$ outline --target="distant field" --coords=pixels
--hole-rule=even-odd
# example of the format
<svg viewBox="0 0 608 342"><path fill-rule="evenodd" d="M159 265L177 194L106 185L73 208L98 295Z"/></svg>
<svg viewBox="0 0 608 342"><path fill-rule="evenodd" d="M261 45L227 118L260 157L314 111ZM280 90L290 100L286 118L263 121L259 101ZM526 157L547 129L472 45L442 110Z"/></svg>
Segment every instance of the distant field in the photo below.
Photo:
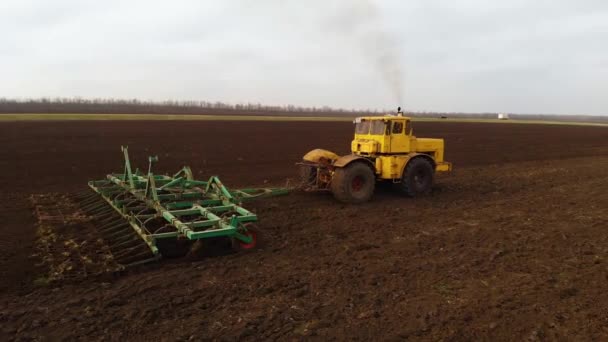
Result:
<svg viewBox="0 0 608 342"><path fill-rule="evenodd" d="M245 115L207 115L185 114L70 114L0 114L0 122L27 121L116 121L127 120L131 121L138 120L163 121L166 120L179 121L183 120L198 121L314 121L347 122L352 120L352 117L338 116L272 116L261 115L257 116ZM563 121L541 120L506 120L475 118L450 118L446 119L414 117L413 120L420 122L470 122L514 124L540 124L563 125L608 126L608 123Z"/></svg>
<svg viewBox="0 0 608 342"><path fill-rule="evenodd" d="M270 121L350 121L353 119L349 117L306 116L269 116L262 115L258 116L244 115L208 115L186 114L74 114L71 113L67 114L0 114L0 121L87 121L91 120L95 121L144 120L162 121L166 120L179 121Z"/></svg>

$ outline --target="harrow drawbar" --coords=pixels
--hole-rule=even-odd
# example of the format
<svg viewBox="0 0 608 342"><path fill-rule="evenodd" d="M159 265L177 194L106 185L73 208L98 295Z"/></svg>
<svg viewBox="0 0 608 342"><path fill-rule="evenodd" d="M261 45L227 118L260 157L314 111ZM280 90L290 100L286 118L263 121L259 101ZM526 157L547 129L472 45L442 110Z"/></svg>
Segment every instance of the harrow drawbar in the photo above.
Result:
<svg viewBox="0 0 608 342"><path fill-rule="evenodd" d="M254 224L258 219L257 215L241 206L243 202L263 197L287 194L289 190L282 188L257 188L230 190L224 186L217 176L212 176L206 181L194 179L191 169L186 166L172 176L166 175L154 175L151 170L153 162L157 161L158 157L150 157L148 171L145 175L138 170L132 171L127 148L122 146L125 161L124 172L107 174L106 179L91 181L87 184L93 192L81 193L75 197L81 209L91 220L111 251L115 261L119 264L127 266L149 262L164 257L184 256L198 244L197 250L203 242L220 239L229 240L235 249L249 249L255 247L257 240L257 230Z"/></svg>

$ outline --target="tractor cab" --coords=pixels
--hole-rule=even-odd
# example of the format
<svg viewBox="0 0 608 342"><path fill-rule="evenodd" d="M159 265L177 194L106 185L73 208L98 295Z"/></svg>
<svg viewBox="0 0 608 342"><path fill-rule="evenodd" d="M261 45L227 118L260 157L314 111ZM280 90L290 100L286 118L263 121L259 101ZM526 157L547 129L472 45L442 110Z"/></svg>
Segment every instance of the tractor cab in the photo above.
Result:
<svg viewBox="0 0 608 342"><path fill-rule="evenodd" d="M355 130L354 139L351 144L351 150L353 154L368 156L372 156L377 154L400 153L409 153L411 140L416 138L412 135L411 122L411 118L400 115L385 115L387 116L369 117L359 117L354 120L355 126Z"/></svg>

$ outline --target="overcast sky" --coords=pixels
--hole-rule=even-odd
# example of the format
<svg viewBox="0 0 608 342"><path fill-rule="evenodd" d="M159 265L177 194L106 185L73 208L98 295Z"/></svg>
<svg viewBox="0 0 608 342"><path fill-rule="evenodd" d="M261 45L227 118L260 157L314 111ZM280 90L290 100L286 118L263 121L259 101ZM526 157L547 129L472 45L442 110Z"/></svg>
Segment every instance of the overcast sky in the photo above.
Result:
<svg viewBox="0 0 608 342"><path fill-rule="evenodd" d="M114 97L118 98L218 100L233 103L259 102L265 104L325 105L353 108L392 108L399 104L410 110L485 112L590 114L608 115L608 0L407 0L368 1L364 0L222 0L144 1L114 0L96 1L74 0L0 0L0 97Z"/></svg>

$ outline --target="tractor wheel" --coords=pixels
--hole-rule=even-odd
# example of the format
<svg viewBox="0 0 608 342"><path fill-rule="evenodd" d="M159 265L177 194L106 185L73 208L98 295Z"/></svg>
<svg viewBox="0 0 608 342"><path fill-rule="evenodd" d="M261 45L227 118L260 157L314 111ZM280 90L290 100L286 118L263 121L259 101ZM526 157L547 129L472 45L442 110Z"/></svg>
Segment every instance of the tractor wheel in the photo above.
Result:
<svg viewBox="0 0 608 342"><path fill-rule="evenodd" d="M362 203L368 201L372 196L374 191L376 179L373 170L368 166L360 162L356 162L343 168L336 169L331 182L331 190L335 198L340 201L346 203Z"/></svg>
<svg viewBox="0 0 608 342"><path fill-rule="evenodd" d="M408 163L404 171L400 185L400 190L409 197L415 197L421 195L430 193L433 184L434 174L434 168L430 161L424 158L415 158Z"/></svg>

